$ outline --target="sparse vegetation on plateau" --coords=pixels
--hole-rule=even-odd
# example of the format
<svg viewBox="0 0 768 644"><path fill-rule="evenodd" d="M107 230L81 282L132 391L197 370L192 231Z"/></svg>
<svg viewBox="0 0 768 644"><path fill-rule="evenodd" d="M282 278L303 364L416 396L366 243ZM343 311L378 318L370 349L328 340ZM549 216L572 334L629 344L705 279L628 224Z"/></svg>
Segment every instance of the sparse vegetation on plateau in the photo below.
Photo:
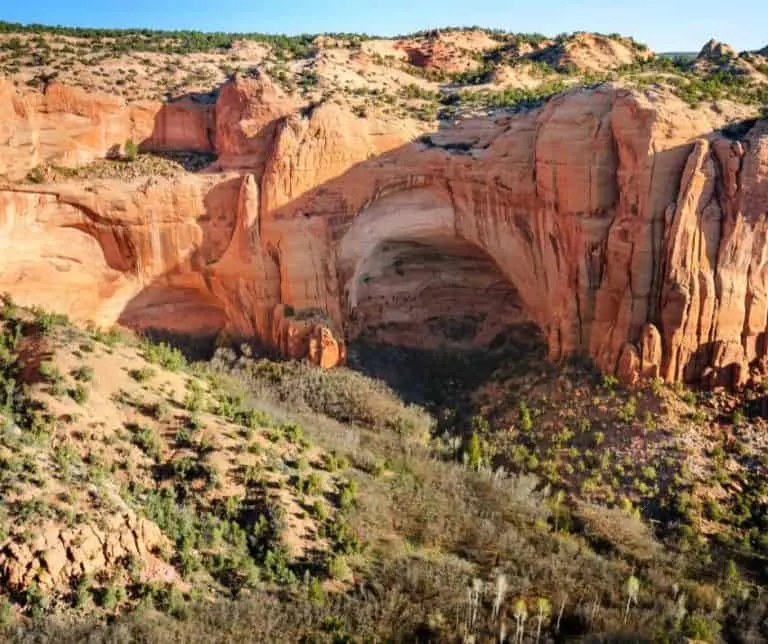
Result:
<svg viewBox="0 0 768 644"><path fill-rule="evenodd" d="M746 52L738 59L755 71L750 75L736 65L707 69L697 67L691 57L651 55L645 46L619 34L560 34L550 38L540 34L519 34L476 27L435 29L389 39L361 34L334 33L292 36L251 33L213 33L186 31L88 29L0 23L0 71L24 85L40 88L55 80L135 100L139 98L170 100L186 95L215 102L219 87L235 74L266 73L287 92L308 105L327 100L346 103L352 111L365 119L374 112L393 118L411 118L427 123L488 110L517 110L534 106L568 88L614 82L637 87L658 86L672 90L693 107L726 100L753 106L757 112L768 103L764 74L768 64L762 55ZM606 62L604 70L576 65L566 52L586 47L584 38L612 43L626 52L624 58ZM123 159L139 159L145 170L148 162L125 142ZM47 179L44 167L31 171L27 180L38 183ZM433 46L443 53L439 63L431 63ZM170 172L174 169L153 162L154 171ZM131 167L118 172L134 175L140 171ZM102 167L90 172L108 172ZM408 51L424 53L412 57Z"/></svg>

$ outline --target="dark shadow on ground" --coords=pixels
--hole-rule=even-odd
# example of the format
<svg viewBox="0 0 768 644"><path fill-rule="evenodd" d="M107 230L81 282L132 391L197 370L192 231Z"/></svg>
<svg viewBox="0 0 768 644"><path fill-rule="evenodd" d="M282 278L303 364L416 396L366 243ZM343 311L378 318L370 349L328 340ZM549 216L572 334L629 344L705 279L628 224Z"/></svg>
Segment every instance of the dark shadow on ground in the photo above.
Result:
<svg viewBox="0 0 768 644"><path fill-rule="evenodd" d="M546 359L547 348L539 329L531 322L509 326L495 337L489 346L470 349L433 350L399 346L371 341L362 336L350 343L348 353L349 367L369 376L386 382L404 401L421 405L437 415L449 409L459 417L474 413L471 393L494 376L504 378L549 364Z"/></svg>

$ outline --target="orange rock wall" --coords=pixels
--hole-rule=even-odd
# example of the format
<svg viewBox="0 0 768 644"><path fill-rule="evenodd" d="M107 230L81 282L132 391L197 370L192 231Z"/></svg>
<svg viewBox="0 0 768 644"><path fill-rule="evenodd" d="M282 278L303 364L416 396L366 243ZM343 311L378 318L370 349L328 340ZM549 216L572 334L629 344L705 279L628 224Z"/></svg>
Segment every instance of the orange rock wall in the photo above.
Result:
<svg viewBox="0 0 768 644"><path fill-rule="evenodd" d="M43 92L21 91L0 77L0 177L4 175L11 179L21 179L33 167L45 163L68 167L82 165L120 151L127 140L131 139L146 150L182 150L213 151L214 136L213 104L196 103L189 98L169 104L154 102L140 102L128 104L118 98L107 95L92 94L53 82Z"/></svg>
<svg viewBox="0 0 768 644"><path fill-rule="evenodd" d="M722 122L715 113L691 110L675 98L612 88L572 91L550 101L543 109L490 122L463 123L434 136L438 144L416 141L404 126L359 118L334 105L324 104L300 116L267 81L248 79L224 87L213 111L196 106L129 120L137 133L146 123L146 135L157 147L211 143L220 154L217 171L160 181L34 186L8 185L0 194L0 287L24 301L59 308L79 319L198 333L253 335L284 353L331 366L344 358L343 335L350 332L364 269L387 242L421 243L449 252L458 243L483 251L518 294L524 314L542 329L554 359L579 352L591 356L600 368L632 382L644 376L738 386L763 368L768 352L768 258L765 223L768 207L768 125L759 121L742 140L732 141L714 131ZM1 111L30 134L10 140L32 160L50 156L40 126L51 114L0 84ZM128 108L107 104L97 109L53 92L59 112L90 120L88 150L102 152L123 133L110 115ZM62 131L61 154L69 154L81 120ZM439 141L452 139L469 145L443 149ZM9 152L0 148L0 167L10 167Z"/></svg>

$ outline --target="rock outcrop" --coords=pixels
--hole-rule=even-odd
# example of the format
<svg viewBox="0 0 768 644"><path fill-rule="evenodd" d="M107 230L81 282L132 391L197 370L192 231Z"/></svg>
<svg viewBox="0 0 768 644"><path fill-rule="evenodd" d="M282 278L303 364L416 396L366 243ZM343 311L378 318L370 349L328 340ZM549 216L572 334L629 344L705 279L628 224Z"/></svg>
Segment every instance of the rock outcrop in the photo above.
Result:
<svg viewBox="0 0 768 644"><path fill-rule="evenodd" d="M267 78L263 77L238 77L223 87L215 101L184 97L169 103L145 101L130 103L106 94L93 94L55 82L49 83L42 92L22 92L11 83L0 78L0 176L20 179L32 168L43 163L67 167L79 166L95 160L119 154L126 141L132 140L144 151L186 151L217 152L222 166L230 165L254 169L265 162L281 118L297 109L296 104L288 98Z"/></svg>
<svg viewBox="0 0 768 644"><path fill-rule="evenodd" d="M766 58L759 52L745 52L739 53L729 45L715 40L710 40L703 47L694 62L693 69L700 73L706 73L721 72L733 75L737 75L756 83L761 84L766 81Z"/></svg>
<svg viewBox="0 0 768 644"><path fill-rule="evenodd" d="M699 59L715 62L719 62L734 59L739 55L734 48L724 43L711 39L703 47L698 56Z"/></svg>
<svg viewBox="0 0 768 644"><path fill-rule="evenodd" d="M737 141L717 132L727 119L720 110L693 110L672 95L652 89L644 93L615 87L568 91L538 109L520 115L464 122L418 141L396 124L360 118L333 104L323 104L300 115L266 79L239 79L224 88L201 128L213 123L212 145L220 154L217 170L168 180L31 185L7 184L0 192L0 289L12 292L23 304L42 304L95 323L161 328L178 332L253 336L285 354L332 366L345 358L344 341L365 333L390 342L438 347L493 344L506 326L533 321L541 330L554 360L579 352L591 356L600 368L631 382L643 377L738 385L765 368L768 357L768 248L765 223L768 212L768 135L765 121L745 124ZM5 90L0 110L22 124L45 117L30 98ZM124 131L102 129L102 152L121 140ZM8 148L0 151L0 164L10 164ZM64 127L63 152L73 138ZM166 141L176 129L165 123Z"/></svg>
<svg viewBox="0 0 768 644"><path fill-rule="evenodd" d="M405 53L408 61L411 65L431 71L449 73L460 72L479 67L478 54L498 48L499 42L495 40L487 33L481 30L440 31L436 30L420 38L402 39L396 41L394 48Z"/></svg>
<svg viewBox="0 0 768 644"><path fill-rule="evenodd" d="M124 515L116 514L105 518L102 525L83 523L69 528L52 522L42 525L36 537L27 542L12 540L0 545L0 576L5 588L18 593L36 583L41 590L46 592L56 588L66 587L81 578L102 575L128 574L126 567L129 562L138 567L138 578L145 582L179 582L179 576L173 567L158 557L158 552L169 547L168 540L156 525L127 511Z"/></svg>
<svg viewBox="0 0 768 644"><path fill-rule="evenodd" d="M544 60L556 68L565 70L570 69L582 71L602 72L647 60L653 57L653 53L648 49L628 39L586 32L578 32L553 42L547 46L533 51L528 57L534 60Z"/></svg>
<svg viewBox="0 0 768 644"><path fill-rule="evenodd" d="M212 149L212 106L185 99L173 103L141 102L130 104L109 95L92 94L54 82L49 83L43 92L21 92L10 83L0 78L0 174L13 179L21 178L32 168L43 163L71 167L119 153L126 141L130 139L148 150L190 150L207 151Z"/></svg>
<svg viewBox="0 0 768 644"><path fill-rule="evenodd" d="M263 166L272 147L280 119L296 110L298 106L264 75L258 75L254 77L236 77L233 82L226 84L221 90L216 103L215 114L216 129L215 136L215 148L220 157L220 163L249 168L258 168Z"/></svg>

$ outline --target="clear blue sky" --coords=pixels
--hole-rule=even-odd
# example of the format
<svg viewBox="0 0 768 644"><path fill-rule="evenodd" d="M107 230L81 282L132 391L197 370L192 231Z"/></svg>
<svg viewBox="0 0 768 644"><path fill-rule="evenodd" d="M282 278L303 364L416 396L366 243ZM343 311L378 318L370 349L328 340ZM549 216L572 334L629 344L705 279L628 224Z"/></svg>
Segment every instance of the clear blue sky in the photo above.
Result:
<svg viewBox="0 0 768 644"><path fill-rule="evenodd" d="M254 31L291 34L330 31L350 31L390 35L446 25L478 25L516 31L534 31L552 35L579 30L623 33L646 43L656 51L697 50L711 37L727 42L739 50L762 48L768 44L768 0L426 0L143 0L1 0L0 17L4 21L99 27L146 27L160 29L193 29L207 31Z"/></svg>

